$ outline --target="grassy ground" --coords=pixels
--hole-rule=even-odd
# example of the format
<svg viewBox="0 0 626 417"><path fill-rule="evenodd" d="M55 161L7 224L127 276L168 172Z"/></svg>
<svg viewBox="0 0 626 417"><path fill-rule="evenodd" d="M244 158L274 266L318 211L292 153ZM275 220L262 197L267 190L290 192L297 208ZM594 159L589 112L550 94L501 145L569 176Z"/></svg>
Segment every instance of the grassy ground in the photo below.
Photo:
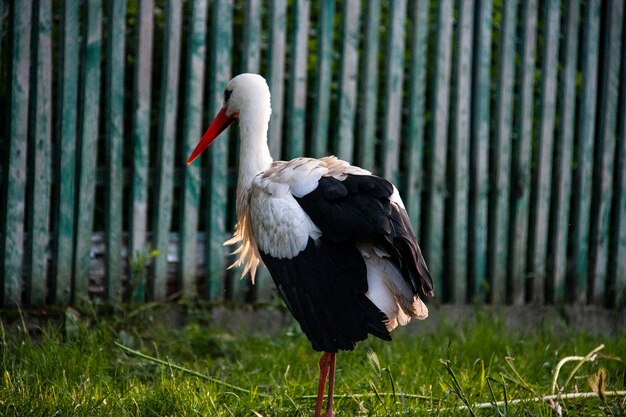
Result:
<svg viewBox="0 0 626 417"><path fill-rule="evenodd" d="M78 320L68 320L67 325L25 330L19 322L2 320L0 368L0 415L7 416L312 416L316 386L318 353L312 351L307 340L295 326L271 337L235 335L221 329L206 328L202 312L193 314L185 326L177 327L164 320L158 309L131 316L127 314L100 318L94 314ZM336 416L482 415L495 416L612 415L626 416L625 395L615 396L613 391L626 389L626 363L618 357L626 358L626 333L600 337L567 330L558 335L540 328L525 336L508 331L500 319L480 312L466 325L441 324L436 331L421 335L405 331L395 334L392 344L372 339L362 342L354 352L342 353L338 356ZM565 363L557 376L556 393L562 387L564 393L601 392L602 398L560 398L554 402L529 400L551 394L555 369L562 358L573 355L583 357L602 344L606 345L597 355ZM163 360L165 364L141 357L132 350ZM133 349L124 351L116 342Z"/></svg>

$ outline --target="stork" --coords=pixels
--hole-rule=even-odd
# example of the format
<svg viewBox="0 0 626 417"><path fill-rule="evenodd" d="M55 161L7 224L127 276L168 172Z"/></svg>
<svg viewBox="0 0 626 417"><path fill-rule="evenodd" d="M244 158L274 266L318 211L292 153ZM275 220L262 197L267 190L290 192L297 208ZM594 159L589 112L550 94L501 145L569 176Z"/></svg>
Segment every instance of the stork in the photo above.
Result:
<svg viewBox="0 0 626 417"><path fill-rule="evenodd" d="M319 362L320 371L315 416L320 417L328 380L328 397L325 417L333 417L333 400L336 354L340 350L353 350L357 342L364 340L371 334L384 340L391 340L390 331L409 322L410 318L425 319L429 313L421 298L433 296L433 283L397 189L388 181L332 156L318 159L300 157L289 161L273 161L268 147L267 134L271 111L270 91L264 78L255 74L240 74L228 82L225 89L223 106L187 161L189 165L233 122L238 121L241 139L237 191L237 223L233 237L224 245L239 245L235 251L239 256L232 266L244 266L242 276L249 272L253 283L257 268L261 262L267 267L281 297L311 343L314 350L324 352Z"/></svg>

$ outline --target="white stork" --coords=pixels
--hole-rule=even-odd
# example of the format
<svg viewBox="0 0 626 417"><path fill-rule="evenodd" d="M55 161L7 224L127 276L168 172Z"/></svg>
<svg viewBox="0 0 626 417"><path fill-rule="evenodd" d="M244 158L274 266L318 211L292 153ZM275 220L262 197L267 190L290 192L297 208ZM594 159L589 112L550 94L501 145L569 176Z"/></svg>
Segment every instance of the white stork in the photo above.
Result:
<svg viewBox="0 0 626 417"><path fill-rule="evenodd" d="M235 121L239 122L241 139L237 195L237 225L233 238L227 241L227 245L238 244L239 258L233 266L245 265L243 275L250 271L253 283L258 263L263 262L268 269L282 298L312 344L313 349L322 352L315 417L320 417L325 388L328 379L327 417L333 416L333 395L336 351L354 349L356 342L365 340L369 333L384 340L391 340L389 332L399 325L406 325L412 317L425 320L429 312L420 297L433 296L433 284L398 191L390 182L332 156L319 159L297 158L290 161L273 161L268 148L267 134L271 111L270 92L264 77L254 74L241 74L226 84L223 107L216 117L189 158L188 165L203 152L222 131Z"/></svg>

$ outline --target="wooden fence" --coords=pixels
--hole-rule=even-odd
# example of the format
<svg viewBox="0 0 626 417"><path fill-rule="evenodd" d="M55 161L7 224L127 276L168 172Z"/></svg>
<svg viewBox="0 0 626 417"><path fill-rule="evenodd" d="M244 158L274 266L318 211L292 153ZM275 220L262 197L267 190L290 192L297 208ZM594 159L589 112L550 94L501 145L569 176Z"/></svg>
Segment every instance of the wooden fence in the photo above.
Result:
<svg viewBox="0 0 626 417"><path fill-rule="evenodd" d="M443 302L538 303L589 303L620 307L626 298L626 41L623 0L456 0L237 1L177 0L0 0L0 276L1 306L76 303L94 295L109 300L159 300L178 295L188 298L263 300L274 295L270 277L264 272L254 288L235 271L224 272L229 260L222 243L232 230L237 151L237 133L217 141L200 162L186 168L185 160L221 104L223 87L233 74L258 71L267 78L273 96L269 146L276 159L333 154L394 180L401 190L435 281L438 299Z"/></svg>

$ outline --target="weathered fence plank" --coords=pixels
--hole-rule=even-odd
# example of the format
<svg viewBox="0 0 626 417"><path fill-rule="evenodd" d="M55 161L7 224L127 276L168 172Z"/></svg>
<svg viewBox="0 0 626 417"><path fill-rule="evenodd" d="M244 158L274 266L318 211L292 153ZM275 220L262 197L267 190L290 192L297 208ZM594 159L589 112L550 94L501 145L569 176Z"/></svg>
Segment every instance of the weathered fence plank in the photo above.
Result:
<svg viewBox="0 0 626 417"><path fill-rule="evenodd" d="M364 30L364 43L360 63L361 73L359 90L358 123L357 139L359 144L356 161L361 166L370 170L375 170L376 122L376 115L378 104L378 61L380 37L380 30L371 30L380 26L381 2L377 0L368 0L366 6L363 27L370 30Z"/></svg>
<svg viewBox="0 0 626 417"><path fill-rule="evenodd" d="M243 35L244 39L244 44L242 60L244 71L250 73L258 73L260 68L260 54L261 32L261 0L247 0L245 8L245 13L244 20L245 22Z"/></svg>
<svg viewBox="0 0 626 417"><path fill-rule="evenodd" d="M187 70L185 79L185 98L182 105L184 117L183 128L184 145L183 152L184 156L190 155L197 144L202 133L202 116L206 47L205 43L208 5L206 0L194 0L191 4L191 21L190 34L188 40ZM197 274L198 212L200 201L200 164L191 164L184 169L184 188L181 194L181 211L179 241L180 272L182 276L182 289L184 297L192 299L198 296L196 282Z"/></svg>
<svg viewBox="0 0 626 417"><path fill-rule="evenodd" d="M509 220L511 143L515 70L515 48L518 1L510 0L503 3L502 19L499 37L498 64L497 93L495 104L495 123L494 134L491 144L489 161L491 176L491 190L489 202L487 267L488 271L490 290L490 302L500 304L506 300L506 293Z"/></svg>
<svg viewBox="0 0 626 417"><path fill-rule="evenodd" d="M474 54L471 127L470 156L470 189L469 212L469 225L468 230L469 240L473 243L468 254L468 261L470 288L470 300L480 300L484 298L486 277L487 221L488 183L488 152L490 105L490 75L492 24L492 0L477 0L476 21L474 44Z"/></svg>
<svg viewBox="0 0 626 417"><path fill-rule="evenodd" d="M429 1L425 0L414 0L409 3L409 13L412 21L409 45L410 53L410 61L408 77L408 106L407 127L405 137L407 142L406 162L407 166L406 173L406 181L405 204L415 232L419 237L421 213L422 192L424 188L423 159L426 89L425 83L426 77ZM371 103L363 107L369 110ZM373 148L371 154L372 159L374 155Z"/></svg>
<svg viewBox="0 0 626 417"><path fill-rule="evenodd" d="M610 284L611 288L607 289L607 305L612 307L623 308L626 301L626 66L622 66L620 95L621 99L617 130L619 132L616 149L616 186L617 194L613 205L612 226L612 237L613 247L610 253L609 270ZM623 29L622 58L626 57L626 28Z"/></svg>
<svg viewBox="0 0 626 417"><path fill-rule="evenodd" d="M452 107L451 128L449 143L450 162L453 174L451 180L449 197L446 214L448 255L449 262L443 266L444 273L454 280L450 286L451 300L457 303L464 303L467 299L467 258L468 246L467 227L468 223L469 169L470 113L471 109L472 53L472 46L474 26L474 1L460 0L458 4L458 29L456 34L453 76L456 80Z"/></svg>
<svg viewBox="0 0 626 417"><path fill-rule="evenodd" d="M621 56L621 43L624 5L622 1L605 2L602 7L608 7L607 13L608 21L604 31L604 36L601 40L605 52L600 66L603 70L601 73L598 100L598 129L595 141L595 154L593 178L590 232L590 239L591 245L589 259L590 289L590 299L596 304L601 304L605 302L606 291L608 250L610 215L613 187L614 164L616 140L617 113Z"/></svg>
<svg viewBox="0 0 626 417"><path fill-rule="evenodd" d="M291 46L291 63L289 71L289 88L287 94L285 144L285 159L291 159L305 154L306 120L307 65L310 0L298 0L293 3Z"/></svg>
<svg viewBox="0 0 626 417"><path fill-rule="evenodd" d="M389 16L387 44L387 54L385 73L385 80L384 113L381 131L382 175L394 183L398 183L399 167L400 143L403 87L404 77L404 47L405 43L404 22L406 14L406 0L400 0L391 2Z"/></svg>
<svg viewBox="0 0 626 417"><path fill-rule="evenodd" d="M333 56L332 57L334 26L335 6L334 1L320 1L319 8L317 38L318 45L317 54L317 70L315 86L315 98L312 111L311 130L311 156L316 157L321 157L327 155L328 145L328 136L329 114L331 94L332 68Z"/></svg>
<svg viewBox="0 0 626 417"><path fill-rule="evenodd" d="M336 135L337 141L335 148L335 152L338 157L352 163L354 150L354 123L356 111L356 99L358 68L358 58L360 29L359 25L360 15L360 4L358 0L348 0L343 3L342 18L342 46L340 72L339 107L339 127Z"/></svg>
<svg viewBox="0 0 626 417"><path fill-rule="evenodd" d="M96 166L98 150L98 135L93 132L99 132L100 94L101 73L100 69L102 36L102 0L89 0L87 4L87 20L83 51L84 70L82 76L83 84L81 102L83 106L81 110L82 116L80 124L81 128L79 132L80 146L77 150L80 154L80 158L77 217L76 222L76 241L75 264L74 290L72 301L76 303L86 300L88 296L91 238L93 230L94 209L95 205L94 199L96 182Z"/></svg>
<svg viewBox="0 0 626 417"><path fill-rule="evenodd" d="M182 4L175 0L169 0L167 4L167 14L163 55L164 58L161 83L160 122L157 146L157 153L158 175L156 187L156 209L153 228L154 240L154 248L159 252L154 261L154 275L151 290L152 297L157 300L163 300L167 294L167 269L168 245L172 212L174 153L178 105L179 64L181 39L182 11Z"/></svg>
<svg viewBox="0 0 626 417"><path fill-rule="evenodd" d="M284 106L284 75L286 43L287 9L287 4L286 0L273 0L269 5L270 22L268 46L268 55L267 80L271 93L271 99L272 111L268 133L268 141L271 155L276 159L281 159L282 149L282 133Z"/></svg>
<svg viewBox="0 0 626 417"><path fill-rule="evenodd" d="M578 134L575 141L574 156L574 164L575 168L571 204L571 221L572 225L571 236L569 241L572 248L571 256L573 260L572 274L569 279L569 284L568 298L573 301L583 302L587 301L587 291L589 236L591 197L591 184L593 161L596 112L597 80L599 55L598 51L600 15L600 0L589 0L586 5L585 10L581 55L582 67L582 80L579 116L577 122L577 128Z"/></svg>
<svg viewBox="0 0 626 417"><path fill-rule="evenodd" d="M58 103L60 107L58 135L60 144L58 154L59 161L58 168L58 193L54 216L56 220L56 227L53 264L53 302L59 304L69 304L71 293L74 257L74 240L75 234L74 225L75 207L76 159L78 86L79 74L78 57L80 49L79 36L79 13L77 0L68 0L63 3L61 38L61 68L60 97Z"/></svg>
<svg viewBox="0 0 626 417"><path fill-rule="evenodd" d="M8 163L6 179L10 179L6 187L5 206L5 231L2 248L4 285L3 290L4 305L20 305L22 296L22 285L24 234L26 179L26 161L28 126L30 84L29 80L32 7L28 2L16 0L14 6L11 83L12 87L11 100L10 138Z"/></svg>
<svg viewBox="0 0 626 417"><path fill-rule="evenodd" d="M209 227L205 249L205 277L207 296L213 300L222 299L224 294L224 287L225 250L223 246L226 234L228 159L229 135L225 132L220 139L214 142L208 151L210 164L208 168L210 181L209 188L210 196L206 223ZM210 46L208 113L212 118L222 106L224 87L231 77L232 22L233 16L233 4L231 0L220 2L214 2L211 8L211 26L213 30Z"/></svg>
<svg viewBox="0 0 626 417"><path fill-rule="evenodd" d="M576 85L578 50L579 16L580 5L578 0L569 0L567 4L563 42L563 48L565 60L561 74L559 93L559 110L560 128L555 144L554 155L552 203L550 214L549 250L548 276L553 278L554 291L547 299L552 303L564 301L565 277L567 266L567 244L569 224L569 216L572 165L572 156L574 141L574 125L576 110Z"/></svg>
<svg viewBox="0 0 626 417"><path fill-rule="evenodd" d="M511 297L510 301L515 304L522 304L525 300L526 270L526 247L528 239L528 219L530 184L530 166L533 125L533 93L535 78L535 59L537 28L537 0L531 0L523 2L522 41L519 52L521 56L520 73L520 83L517 108L518 117L515 123L515 132L512 145L512 189L510 209L509 254L510 259L508 277Z"/></svg>
<svg viewBox="0 0 626 417"><path fill-rule="evenodd" d="M52 171L51 167L52 105L52 43L51 39L52 23L52 8L50 0L40 0L38 7L35 63L36 67L36 78L33 91L35 98L35 111L33 123L33 132L30 144L30 150L32 154L29 158L31 164L32 178L32 184L29 208L28 212L29 222L26 263L27 267L26 286L26 303L30 305L41 305L45 303L47 288L48 254L49 246L49 217L51 181Z"/></svg>
<svg viewBox="0 0 626 417"><path fill-rule="evenodd" d="M150 142L150 118L152 81L153 35L154 21L154 0L141 0L139 4L138 17L136 53L136 64L134 70L134 88L132 130L133 134L132 175L132 207L130 211L130 231L128 258L131 262L131 271L132 289L131 300L139 302L145 300L145 282L135 282L134 277L135 272L140 277L139 271L132 271L135 267L139 268L140 260L149 256L150 249L147 242L148 212L148 177Z"/></svg>
<svg viewBox="0 0 626 417"><path fill-rule="evenodd" d="M542 66L541 93L537 141L533 154L533 170L530 203L530 212L528 242L528 269L531 274L532 282L532 288L531 299L537 303L543 303L545 296L547 283L546 270L548 226L551 191L552 164L557 84L558 49L560 25L560 2L556 0L549 0L542 3L545 11L544 18Z"/></svg>
<svg viewBox="0 0 626 417"><path fill-rule="evenodd" d="M424 221L423 228L424 233L422 237L426 257L433 280L435 288L442 288L443 264L443 251L445 200L447 192L446 173L450 92L450 83L452 42L453 5L452 0L446 0L438 2L434 77L432 93L433 117L431 139L428 146L429 154L427 169L428 190L426 208L423 214Z"/></svg>
<svg viewBox="0 0 626 417"><path fill-rule="evenodd" d="M106 53L106 73L104 114L105 118L106 166L108 179L105 184L105 240L106 250L105 277L109 299L118 302L121 298L121 286L120 281L122 274L121 252L122 244L122 221L123 173L122 150L124 123L124 99L125 87L124 82L125 64L126 0L120 0L109 3L107 26L108 35Z"/></svg>

